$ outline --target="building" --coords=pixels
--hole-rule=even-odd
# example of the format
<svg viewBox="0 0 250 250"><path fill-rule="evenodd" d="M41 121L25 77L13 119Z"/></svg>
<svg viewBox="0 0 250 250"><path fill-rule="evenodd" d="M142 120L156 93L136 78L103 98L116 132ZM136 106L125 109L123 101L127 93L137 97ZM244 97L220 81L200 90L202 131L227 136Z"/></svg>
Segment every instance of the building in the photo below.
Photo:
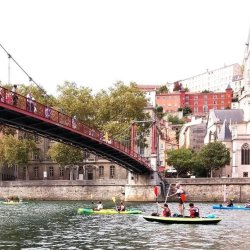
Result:
<svg viewBox="0 0 250 250"><path fill-rule="evenodd" d="M138 88L143 92L144 92L145 96L148 101L148 105L151 106L155 107L155 98L157 91L161 86L162 85L137 85Z"/></svg>
<svg viewBox="0 0 250 250"><path fill-rule="evenodd" d="M243 74L244 78L242 82L242 88L239 94L238 99L238 105L239 109L225 110L212 110L210 111L208 119L206 136L204 142L207 143L213 141L220 141L225 144L230 151L231 157L231 162L230 167L226 167L223 171L223 175L235 177L250 177L250 51L249 47L250 39L250 29L248 39L246 45L244 57L244 70Z"/></svg>
<svg viewBox="0 0 250 250"><path fill-rule="evenodd" d="M30 156L30 160L28 165L22 166L24 165L14 166L10 168L4 165L0 167L0 180L68 180L89 180L101 182L103 181L122 180L127 180L128 174L128 170L114 163L84 151L83 152L84 156L84 160L78 164L73 166L61 166L51 160L48 154L48 151L51 146L55 142L47 138L37 137L36 140L37 146L37 150ZM22 132L18 131L18 136L21 136Z"/></svg>
<svg viewBox="0 0 250 250"><path fill-rule="evenodd" d="M192 77L187 78L180 81L179 81L185 89L186 87L192 92L201 92L206 90L208 91L217 92L221 92L225 90L227 87L229 83L233 90L233 92L237 92L241 89L242 81L242 67L238 64L236 63L231 65L222 67L214 70L208 70L205 72Z"/></svg>
<svg viewBox="0 0 250 250"><path fill-rule="evenodd" d="M202 148L203 145L204 147L204 140L206 133L206 125L205 121L201 118L197 119L194 119L190 122L187 123L182 126L179 137L179 146L182 147L193 149L195 151L196 151Z"/></svg>
<svg viewBox="0 0 250 250"><path fill-rule="evenodd" d="M176 112L181 109L185 107L189 107L192 111L194 115L204 116L208 113L210 109L225 109L231 107L233 93L232 89L229 84L224 92L207 92L209 91L203 92L187 92L183 90L178 92L166 93L162 93L156 94L156 105L162 106L165 112Z"/></svg>

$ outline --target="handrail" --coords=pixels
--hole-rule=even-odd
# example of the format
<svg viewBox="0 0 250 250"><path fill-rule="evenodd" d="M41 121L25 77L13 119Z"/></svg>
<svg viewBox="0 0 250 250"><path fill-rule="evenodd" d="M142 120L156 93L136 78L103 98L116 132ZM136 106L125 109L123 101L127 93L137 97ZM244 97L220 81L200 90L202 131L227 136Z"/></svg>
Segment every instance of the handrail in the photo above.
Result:
<svg viewBox="0 0 250 250"><path fill-rule="evenodd" d="M39 117L71 129L90 138L94 139L100 142L108 145L130 156L138 161L146 167L151 170L151 169L148 165L147 161L140 155L124 145L120 142L116 140L111 138L107 141L104 140L104 136L102 132L96 129L94 129L83 123L77 120L73 117L71 117L57 110L46 105L42 104L38 102L33 99L29 98L0 86L0 102L16 108L17 109L32 113L32 115Z"/></svg>

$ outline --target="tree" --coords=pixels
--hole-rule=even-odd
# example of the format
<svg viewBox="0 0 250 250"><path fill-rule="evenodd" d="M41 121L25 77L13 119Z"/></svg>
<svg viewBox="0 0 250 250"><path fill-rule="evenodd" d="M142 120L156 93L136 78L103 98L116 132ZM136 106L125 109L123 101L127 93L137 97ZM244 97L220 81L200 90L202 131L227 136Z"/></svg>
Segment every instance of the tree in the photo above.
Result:
<svg viewBox="0 0 250 250"><path fill-rule="evenodd" d="M183 120L178 118L177 116L169 115L168 118L168 122L170 122L175 125L176 124L184 124L184 121Z"/></svg>
<svg viewBox="0 0 250 250"><path fill-rule="evenodd" d="M157 93L168 93L169 91L168 87L165 85L161 86L157 91Z"/></svg>
<svg viewBox="0 0 250 250"><path fill-rule="evenodd" d="M210 142L202 148L199 154L200 159L203 164L204 168L210 171L210 174L212 178L212 176L213 170L217 170L222 168L226 165L230 163L230 153L229 151L223 143L219 142Z"/></svg>
<svg viewBox="0 0 250 250"><path fill-rule="evenodd" d="M98 92L95 98L96 117L95 121L98 129L111 135L117 139L121 140L125 137L130 137L130 129L132 121L137 120L141 121L149 119L149 115L143 111L147 105L147 101L142 91L140 91L135 83L132 83L128 86L122 82L118 82L107 91L101 90L103 91ZM140 124L141 128L143 130L142 124Z"/></svg>
<svg viewBox="0 0 250 250"><path fill-rule="evenodd" d="M30 157L30 153L32 153L35 149L36 151L36 145L34 141L32 140L20 138L19 139L15 137L12 135L6 135L2 138L0 146L0 150L2 153L0 160L3 163L7 164L7 166L22 165L26 165L27 170ZM28 178L28 171L26 171L27 175L26 178Z"/></svg>
<svg viewBox="0 0 250 250"><path fill-rule="evenodd" d="M172 165L176 170L177 172L177 176L182 175L187 175L187 173L191 171L198 163L194 153L193 153L191 149L181 148L180 149L172 150L168 150L167 153L167 161L168 165Z"/></svg>
<svg viewBox="0 0 250 250"><path fill-rule="evenodd" d="M82 87L78 87L76 83L72 82L65 81L63 85L59 85L57 86L57 90L59 94L57 100L58 104L57 104L61 109L62 112L69 115L70 116L76 116L77 119L82 122L92 127L96 125L95 123L96 109L96 105L94 101L94 97L92 95L92 91L90 88Z"/></svg>
<svg viewBox="0 0 250 250"><path fill-rule="evenodd" d="M154 112L156 116L160 121L164 116L165 115L164 110L162 106L156 106L156 109L155 107Z"/></svg>
<svg viewBox="0 0 250 250"><path fill-rule="evenodd" d="M183 116L186 116L192 113L192 109L190 107L186 106L183 108Z"/></svg>
<svg viewBox="0 0 250 250"><path fill-rule="evenodd" d="M83 161L84 157L83 158L83 153L81 149L70 146L65 144L59 143L54 143L51 147L48 152L48 154L51 158L54 161L62 166L69 166L70 170L70 180L74 179L73 178L73 168L71 168L75 165L77 165Z"/></svg>
<svg viewBox="0 0 250 250"><path fill-rule="evenodd" d="M174 86L173 91L180 91L182 89L182 85L179 81L175 81L177 82L174 82Z"/></svg>

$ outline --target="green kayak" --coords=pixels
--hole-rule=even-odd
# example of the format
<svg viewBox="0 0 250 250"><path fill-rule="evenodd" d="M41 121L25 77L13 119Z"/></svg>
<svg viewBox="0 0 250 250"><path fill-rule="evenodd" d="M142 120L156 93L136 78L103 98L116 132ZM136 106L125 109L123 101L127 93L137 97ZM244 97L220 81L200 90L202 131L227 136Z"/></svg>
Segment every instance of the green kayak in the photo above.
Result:
<svg viewBox="0 0 250 250"><path fill-rule="evenodd" d="M184 217L171 217L153 216L143 216L144 219L151 222L158 222L168 224L215 224L219 223L222 219L220 218L216 218L200 217L196 218Z"/></svg>
<svg viewBox="0 0 250 250"><path fill-rule="evenodd" d="M128 210L120 212L116 211L118 210L112 209L103 209L99 211L94 210L89 208L79 208L78 210L78 214L84 214L88 215L93 214L103 214L101 215L108 214L140 214L143 212L139 210Z"/></svg>

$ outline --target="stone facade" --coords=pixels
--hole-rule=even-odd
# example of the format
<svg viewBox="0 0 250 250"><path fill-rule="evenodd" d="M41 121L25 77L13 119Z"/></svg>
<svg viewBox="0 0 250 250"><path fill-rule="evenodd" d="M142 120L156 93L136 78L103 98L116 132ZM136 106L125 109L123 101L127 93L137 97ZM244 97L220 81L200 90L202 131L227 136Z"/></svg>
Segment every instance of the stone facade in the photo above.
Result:
<svg viewBox="0 0 250 250"><path fill-rule="evenodd" d="M5 166L0 167L0 180L6 181L7 180L75 180L119 180L127 180L128 172L126 169L114 163L89 153L83 152L85 153L85 157L84 161L75 166L66 166L62 167L57 164L50 159L48 155L48 151L51 146L54 142L46 138L40 137L36 139L37 143L37 150L30 156L30 160L27 166L20 165L11 168L3 167Z"/></svg>

